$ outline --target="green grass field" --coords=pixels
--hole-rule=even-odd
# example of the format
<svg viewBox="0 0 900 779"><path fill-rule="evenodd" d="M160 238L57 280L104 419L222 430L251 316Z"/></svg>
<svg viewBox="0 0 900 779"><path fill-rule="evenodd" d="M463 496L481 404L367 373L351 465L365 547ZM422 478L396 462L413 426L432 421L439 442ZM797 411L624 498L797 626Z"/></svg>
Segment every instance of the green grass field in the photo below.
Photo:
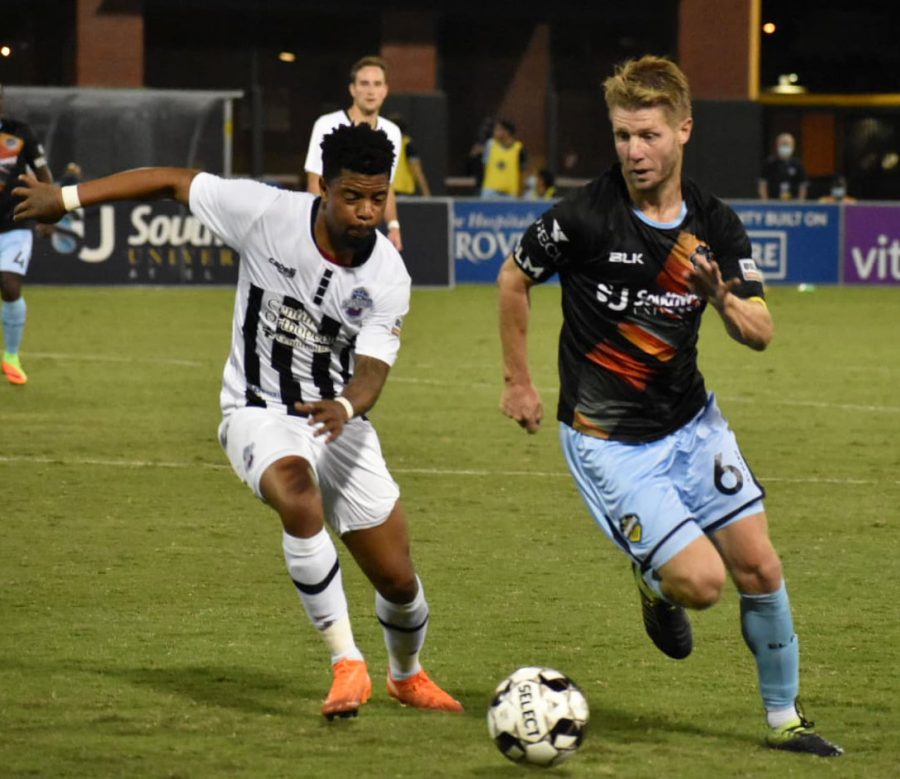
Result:
<svg viewBox="0 0 900 779"><path fill-rule="evenodd" d="M345 555L344 573L355 629L376 681L373 697L356 720L326 723L317 712L330 682L328 663L283 568L279 521L233 476L215 439L220 375L230 338L231 289L71 289L31 287L23 361L31 380L25 388L0 385L0 481L2 488L0 559L0 777L514 777L524 772L497 753L486 733L484 714L494 684L519 665L557 666L578 681L592 706L591 731L580 754L552 775L573 777L900 777L900 630L896 557L900 544L900 290L821 288L811 295L780 287L769 291L777 332L771 350L758 355L731 342L711 312L701 339L703 369L768 495L771 532L784 561L802 652L801 695L823 734L846 747L847 755L832 761L767 751L753 662L740 637L737 596L730 587L718 607L694 616L695 650L683 663L666 659L646 639L626 561L592 524L565 470L553 421L558 288L535 290L531 363L551 418L540 435L528 436L497 412L500 376L494 293L489 287L415 292L403 350L373 417L410 516L413 551L433 612L423 663L468 709L463 717L401 709L384 691L385 654L370 587Z"/></svg>

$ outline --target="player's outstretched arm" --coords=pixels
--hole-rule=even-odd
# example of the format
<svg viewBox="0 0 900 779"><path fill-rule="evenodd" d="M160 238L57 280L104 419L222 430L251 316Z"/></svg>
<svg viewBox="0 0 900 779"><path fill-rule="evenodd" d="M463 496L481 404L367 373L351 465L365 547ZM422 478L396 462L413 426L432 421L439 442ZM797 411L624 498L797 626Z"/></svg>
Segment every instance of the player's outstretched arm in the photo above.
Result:
<svg viewBox="0 0 900 779"><path fill-rule="evenodd" d="M69 200L64 199L63 187L43 182L28 174L20 176L20 185L13 190L12 194L21 199L14 209L14 221L33 219L43 223L56 222L68 211L75 207L93 205L120 200L149 200L169 198L188 205L190 184L199 171L190 169L169 167L149 167L131 170L73 185L69 193ZM73 204L71 198L77 194L77 202Z"/></svg>
<svg viewBox="0 0 900 779"><path fill-rule="evenodd" d="M327 435L326 443L329 443L340 436L346 423L354 416L358 416L370 410L375 404L383 388L391 367L381 360L363 355L357 355L354 366L353 378L344 388L339 400L325 400L302 403L296 403L295 407L298 412L309 415L310 424L317 426L316 435Z"/></svg>
<svg viewBox="0 0 900 779"><path fill-rule="evenodd" d="M537 433L544 415L540 395L533 383L529 372L527 354L527 336L530 313L530 289L533 283L519 268L511 256L505 260L498 277L498 304L500 335L503 356L504 386L501 397L500 412L513 419L529 433Z"/></svg>

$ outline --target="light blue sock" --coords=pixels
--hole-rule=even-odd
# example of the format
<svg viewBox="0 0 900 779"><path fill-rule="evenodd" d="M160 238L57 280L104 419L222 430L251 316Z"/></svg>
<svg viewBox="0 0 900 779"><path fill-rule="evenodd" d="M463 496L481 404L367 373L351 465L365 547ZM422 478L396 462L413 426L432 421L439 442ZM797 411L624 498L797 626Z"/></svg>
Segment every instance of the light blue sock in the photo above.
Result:
<svg viewBox="0 0 900 779"><path fill-rule="evenodd" d="M25 327L27 308L24 297L20 297L12 302L3 302L2 317L5 351L13 355L18 354Z"/></svg>
<svg viewBox="0 0 900 779"><path fill-rule="evenodd" d="M742 634L757 663L760 693L767 711L785 709L793 705L799 691L799 648L797 636L794 632L789 601L784 581L776 592L765 594L740 594Z"/></svg>

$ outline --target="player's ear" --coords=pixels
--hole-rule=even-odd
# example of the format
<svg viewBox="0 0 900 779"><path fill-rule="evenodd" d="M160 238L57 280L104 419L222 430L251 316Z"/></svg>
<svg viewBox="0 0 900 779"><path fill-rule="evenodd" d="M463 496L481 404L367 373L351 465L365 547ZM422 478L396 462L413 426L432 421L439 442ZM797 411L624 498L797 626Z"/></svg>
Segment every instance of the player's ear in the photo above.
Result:
<svg viewBox="0 0 900 779"><path fill-rule="evenodd" d="M682 144L686 144L690 137L693 125L693 120L691 116L689 116L679 122L678 131L679 138Z"/></svg>

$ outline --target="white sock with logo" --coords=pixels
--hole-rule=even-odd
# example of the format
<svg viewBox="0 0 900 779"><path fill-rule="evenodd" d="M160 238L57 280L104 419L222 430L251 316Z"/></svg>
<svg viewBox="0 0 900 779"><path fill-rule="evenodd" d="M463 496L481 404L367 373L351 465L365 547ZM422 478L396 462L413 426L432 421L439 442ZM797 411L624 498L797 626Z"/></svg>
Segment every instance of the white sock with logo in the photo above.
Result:
<svg viewBox="0 0 900 779"><path fill-rule="evenodd" d="M405 604L392 603L376 592L376 614L383 629L385 643L388 651L391 676L398 681L412 677L420 671L419 653L425 641L429 616L428 606L421 582L417 577L418 591L412 602Z"/></svg>
<svg viewBox="0 0 900 779"><path fill-rule="evenodd" d="M362 659L362 655L354 641L336 548L327 531L324 527L320 532L309 538L298 538L283 532L283 549L288 572L309 618L320 633L331 652L332 663L345 659Z"/></svg>

